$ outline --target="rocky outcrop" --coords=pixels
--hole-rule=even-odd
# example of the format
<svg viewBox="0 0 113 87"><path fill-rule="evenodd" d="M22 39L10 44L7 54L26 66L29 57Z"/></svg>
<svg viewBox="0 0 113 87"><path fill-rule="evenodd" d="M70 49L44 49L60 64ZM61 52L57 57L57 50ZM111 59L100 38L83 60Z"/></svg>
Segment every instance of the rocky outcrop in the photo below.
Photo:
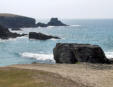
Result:
<svg viewBox="0 0 113 87"><path fill-rule="evenodd" d="M33 18L22 16L11 14L0 14L0 25L4 26L8 28L16 28L29 27L34 27L36 22L34 18Z"/></svg>
<svg viewBox="0 0 113 87"><path fill-rule="evenodd" d="M55 26L69 26L63 23L59 20L57 19L59 18L51 18L51 19L47 24L43 23L40 23L40 22L35 25L35 27L42 27Z"/></svg>
<svg viewBox="0 0 113 87"><path fill-rule="evenodd" d="M77 62L82 62L97 63L107 63L107 64L111 63L110 60L107 59L103 51L100 47L96 45L84 44L68 43L58 43L54 49L53 51L54 55L54 59L55 59L57 63L62 63L73 64Z"/></svg>
<svg viewBox="0 0 113 87"><path fill-rule="evenodd" d="M22 29L20 28L13 28L10 30L16 30L17 31Z"/></svg>
<svg viewBox="0 0 113 87"><path fill-rule="evenodd" d="M40 23L40 22L36 24L36 27L48 27L48 25L44 23Z"/></svg>
<svg viewBox="0 0 113 87"><path fill-rule="evenodd" d="M40 23L40 22L36 24L36 20L33 18L23 16L12 14L0 14L0 25L4 26L8 28L21 28L36 27L41 27L56 26L67 26L67 25L63 23L59 20L57 19L59 18L51 18L51 19L47 24L43 23Z"/></svg>
<svg viewBox="0 0 113 87"><path fill-rule="evenodd" d="M4 28L4 27L0 25L0 39L6 39L19 37L26 35L27 34L21 34L13 33L8 30L8 28Z"/></svg>
<svg viewBox="0 0 113 87"><path fill-rule="evenodd" d="M67 26L67 25L63 23L59 20L57 19L59 18L51 18L50 23L49 21L47 25L50 26Z"/></svg>
<svg viewBox="0 0 113 87"><path fill-rule="evenodd" d="M29 34L29 39L34 39L41 40L45 40L53 38L56 39L61 39L59 37L47 35L41 33L31 32Z"/></svg>

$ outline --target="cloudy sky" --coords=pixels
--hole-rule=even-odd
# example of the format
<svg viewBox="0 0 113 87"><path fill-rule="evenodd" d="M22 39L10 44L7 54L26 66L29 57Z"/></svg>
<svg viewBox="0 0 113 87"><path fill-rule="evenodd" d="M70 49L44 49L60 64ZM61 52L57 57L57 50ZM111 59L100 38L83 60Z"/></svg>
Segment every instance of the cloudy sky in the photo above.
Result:
<svg viewBox="0 0 113 87"><path fill-rule="evenodd" d="M85 18L113 18L113 0L0 0L0 13L11 13L23 15L37 18L49 18L53 17L66 18L76 18L74 19Z"/></svg>

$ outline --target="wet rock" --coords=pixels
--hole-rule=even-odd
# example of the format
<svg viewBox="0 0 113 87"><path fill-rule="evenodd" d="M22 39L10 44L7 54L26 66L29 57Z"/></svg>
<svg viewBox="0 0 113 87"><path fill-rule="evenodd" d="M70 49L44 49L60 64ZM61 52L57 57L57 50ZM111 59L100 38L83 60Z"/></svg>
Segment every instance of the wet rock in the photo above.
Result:
<svg viewBox="0 0 113 87"><path fill-rule="evenodd" d="M53 38L56 39L61 39L59 37L47 35L41 33L31 32L29 34L29 39L34 39L41 40L45 40Z"/></svg>
<svg viewBox="0 0 113 87"><path fill-rule="evenodd" d="M6 28L0 25L0 39L6 39L19 37L27 35L25 34L21 34L13 33L8 30L8 28Z"/></svg>

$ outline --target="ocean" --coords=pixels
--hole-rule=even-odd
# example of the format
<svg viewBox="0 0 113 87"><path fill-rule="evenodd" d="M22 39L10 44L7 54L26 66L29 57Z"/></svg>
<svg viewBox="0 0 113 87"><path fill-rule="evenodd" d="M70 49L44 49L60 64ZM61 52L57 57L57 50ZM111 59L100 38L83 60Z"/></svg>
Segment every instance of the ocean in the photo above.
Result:
<svg viewBox="0 0 113 87"><path fill-rule="evenodd" d="M26 36L22 37L19 37L15 39L4 40L0 40L0 66L4 66L16 64L30 64L35 62L40 63L56 64L55 63L55 61L53 57L53 48L55 47L56 43L64 42L67 43L75 43L90 44L99 45L103 49L105 53L108 58L113 58L113 19L75 19L66 19L61 21L65 22L64 23L69 25L71 26L58 27L50 26L46 28L40 28L42 27L34 28L22 28L22 31L13 31L11 32L23 33L36 32L40 32L46 34L60 37L62 39L52 39L43 41L39 40L28 40L30 39ZM50 20L43 20L44 23L44 21L46 22Z"/></svg>

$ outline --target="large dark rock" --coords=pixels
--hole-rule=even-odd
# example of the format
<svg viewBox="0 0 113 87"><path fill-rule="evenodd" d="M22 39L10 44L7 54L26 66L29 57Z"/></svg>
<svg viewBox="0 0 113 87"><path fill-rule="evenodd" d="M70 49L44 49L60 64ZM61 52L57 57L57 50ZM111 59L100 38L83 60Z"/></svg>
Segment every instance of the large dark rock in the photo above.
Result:
<svg viewBox="0 0 113 87"><path fill-rule="evenodd" d="M67 25L63 23L59 20L57 19L59 18L51 18L50 23L49 21L47 25L50 26L67 26Z"/></svg>
<svg viewBox="0 0 113 87"><path fill-rule="evenodd" d="M45 40L53 38L56 39L61 39L59 37L47 35L41 33L31 32L29 34L29 39L36 39L41 40Z"/></svg>
<svg viewBox="0 0 113 87"><path fill-rule="evenodd" d="M97 63L107 63L107 64L111 63L110 60L107 59L103 51L100 47L96 45L84 44L68 43L58 43L54 49L53 51L54 55L54 59L55 59L57 63L64 63L73 64L77 62L82 62Z"/></svg>
<svg viewBox="0 0 113 87"><path fill-rule="evenodd" d="M6 28L0 25L0 39L6 39L19 37L26 35L27 34L21 34L13 33L8 30L8 28Z"/></svg>
<svg viewBox="0 0 113 87"><path fill-rule="evenodd" d="M29 27L34 27L36 22L34 18L33 18L22 16L11 14L0 14L0 25L4 26L8 28L16 28Z"/></svg>

